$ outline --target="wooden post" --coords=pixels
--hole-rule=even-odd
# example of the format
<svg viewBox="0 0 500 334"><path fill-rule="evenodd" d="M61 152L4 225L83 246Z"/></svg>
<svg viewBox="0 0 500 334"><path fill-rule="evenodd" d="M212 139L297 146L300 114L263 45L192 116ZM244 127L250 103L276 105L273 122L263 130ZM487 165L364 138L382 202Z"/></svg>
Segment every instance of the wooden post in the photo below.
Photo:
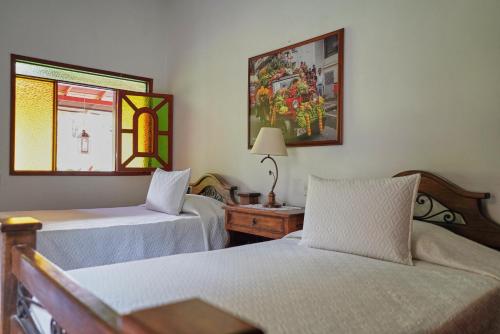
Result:
<svg viewBox="0 0 500 334"><path fill-rule="evenodd" d="M36 245L36 231L42 228L42 224L36 219L29 217L14 217L12 218L0 219L0 311L0 334L10 334L11 316L15 314L16 310L17 281L12 272L12 258L11 253L12 247L16 245L25 244L34 249Z"/></svg>

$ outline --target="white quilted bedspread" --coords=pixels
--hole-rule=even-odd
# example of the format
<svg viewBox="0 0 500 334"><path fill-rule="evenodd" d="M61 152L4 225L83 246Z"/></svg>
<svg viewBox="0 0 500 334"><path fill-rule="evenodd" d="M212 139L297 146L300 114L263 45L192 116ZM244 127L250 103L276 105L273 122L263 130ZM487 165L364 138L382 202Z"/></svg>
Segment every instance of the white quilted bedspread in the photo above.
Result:
<svg viewBox="0 0 500 334"><path fill-rule="evenodd" d="M417 260L414 267L331 251L308 248L298 245L298 240L289 238L252 245L208 252L178 255L99 267L75 270L68 272L72 277L118 311L124 313L193 297L200 297L259 326L269 333L427 333L439 327L484 297L500 289L500 282L493 278Z"/></svg>
<svg viewBox="0 0 500 334"><path fill-rule="evenodd" d="M64 270L68 270L169 255L183 253L203 251L224 248L227 239L227 235L224 229L224 210L207 206L190 206L189 212L176 216L149 210L142 205L138 206L111 208L67 210L55 210L12 212L1 213L2 216L32 216L43 222L43 229L37 233L37 250Z"/></svg>

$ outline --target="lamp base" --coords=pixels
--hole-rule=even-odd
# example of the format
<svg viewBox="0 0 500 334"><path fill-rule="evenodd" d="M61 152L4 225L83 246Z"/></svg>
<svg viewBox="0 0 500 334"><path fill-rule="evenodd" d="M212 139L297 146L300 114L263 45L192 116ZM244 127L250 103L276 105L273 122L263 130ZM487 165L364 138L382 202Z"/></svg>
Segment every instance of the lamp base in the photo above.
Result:
<svg viewBox="0 0 500 334"><path fill-rule="evenodd" d="M274 192L270 192L268 195L268 202L264 204L263 203L263 207L270 208L278 208L282 207L282 205L278 203L275 202L275 196Z"/></svg>

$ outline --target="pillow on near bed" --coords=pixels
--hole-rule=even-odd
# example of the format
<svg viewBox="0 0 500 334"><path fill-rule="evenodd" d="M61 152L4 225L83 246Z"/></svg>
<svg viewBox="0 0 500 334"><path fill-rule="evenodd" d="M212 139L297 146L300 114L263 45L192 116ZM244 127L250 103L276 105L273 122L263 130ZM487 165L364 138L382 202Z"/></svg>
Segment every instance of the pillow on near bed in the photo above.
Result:
<svg viewBox="0 0 500 334"><path fill-rule="evenodd" d="M420 174L410 176L373 180L331 180L310 176L305 211L303 237L300 243L309 247L344 252L408 265L412 265L411 248L411 234L414 204L420 180Z"/></svg>
<svg viewBox="0 0 500 334"><path fill-rule="evenodd" d="M178 171L168 172L157 168L152 178L148 192L146 202L146 208L150 210L162 212L173 215L179 215L184 202L184 196L186 193L188 188L191 170Z"/></svg>

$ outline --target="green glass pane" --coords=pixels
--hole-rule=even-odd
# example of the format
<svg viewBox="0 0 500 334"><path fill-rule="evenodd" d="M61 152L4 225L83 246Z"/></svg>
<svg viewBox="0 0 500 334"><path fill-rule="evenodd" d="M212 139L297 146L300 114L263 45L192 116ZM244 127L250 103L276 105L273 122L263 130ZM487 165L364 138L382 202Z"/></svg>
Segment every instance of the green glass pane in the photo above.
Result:
<svg viewBox="0 0 500 334"><path fill-rule="evenodd" d="M159 168L163 167L159 161L155 158L150 158L149 166L153 168Z"/></svg>
<svg viewBox="0 0 500 334"><path fill-rule="evenodd" d="M121 163L123 163L132 156L133 152L133 135L130 133L125 133L121 134Z"/></svg>
<svg viewBox="0 0 500 334"><path fill-rule="evenodd" d="M166 163L169 163L168 158L168 140L169 140L168 136L164 135L159 135L158 138L158 154L161 159Z"/></svg>
<svg viewBox="0 0 500 334"><path fill-rule="evenodd" d="M54 82L42 80L23 78L17 77L15 84L15 144L14 167L15 171L52 171L53 141L54 90Z"/></svg>
<svg viewBox="0 0 500 334"><path fill-rule="evenodd" d="M16 61L16 74L32 76L49 79L78 83L125 90L144 92L148 91L147 82L137 80L127 79L104 75L95 73L69 69L53 66L44 65L26 61Z"/></svg>
<svg viewBox="0 0 500 334"><path fill-rule="evenodd" d="M165 105L164 105L157 111L158 121L159 122L158 127L159 131L168 131L168 125L169 127L168 120L169 106L167 102ZM155 107L165 99L163 98L153 98L153 108Z"/></svg>
<svg viewBox="0 0 500 334"><path fill-rule="evenodd" d="M121 123L122 129L126 129L131 130L133 127L133 118L135 111L130 105L127 101L122 99L121 114L122 112L121 119Z"/></svg>

